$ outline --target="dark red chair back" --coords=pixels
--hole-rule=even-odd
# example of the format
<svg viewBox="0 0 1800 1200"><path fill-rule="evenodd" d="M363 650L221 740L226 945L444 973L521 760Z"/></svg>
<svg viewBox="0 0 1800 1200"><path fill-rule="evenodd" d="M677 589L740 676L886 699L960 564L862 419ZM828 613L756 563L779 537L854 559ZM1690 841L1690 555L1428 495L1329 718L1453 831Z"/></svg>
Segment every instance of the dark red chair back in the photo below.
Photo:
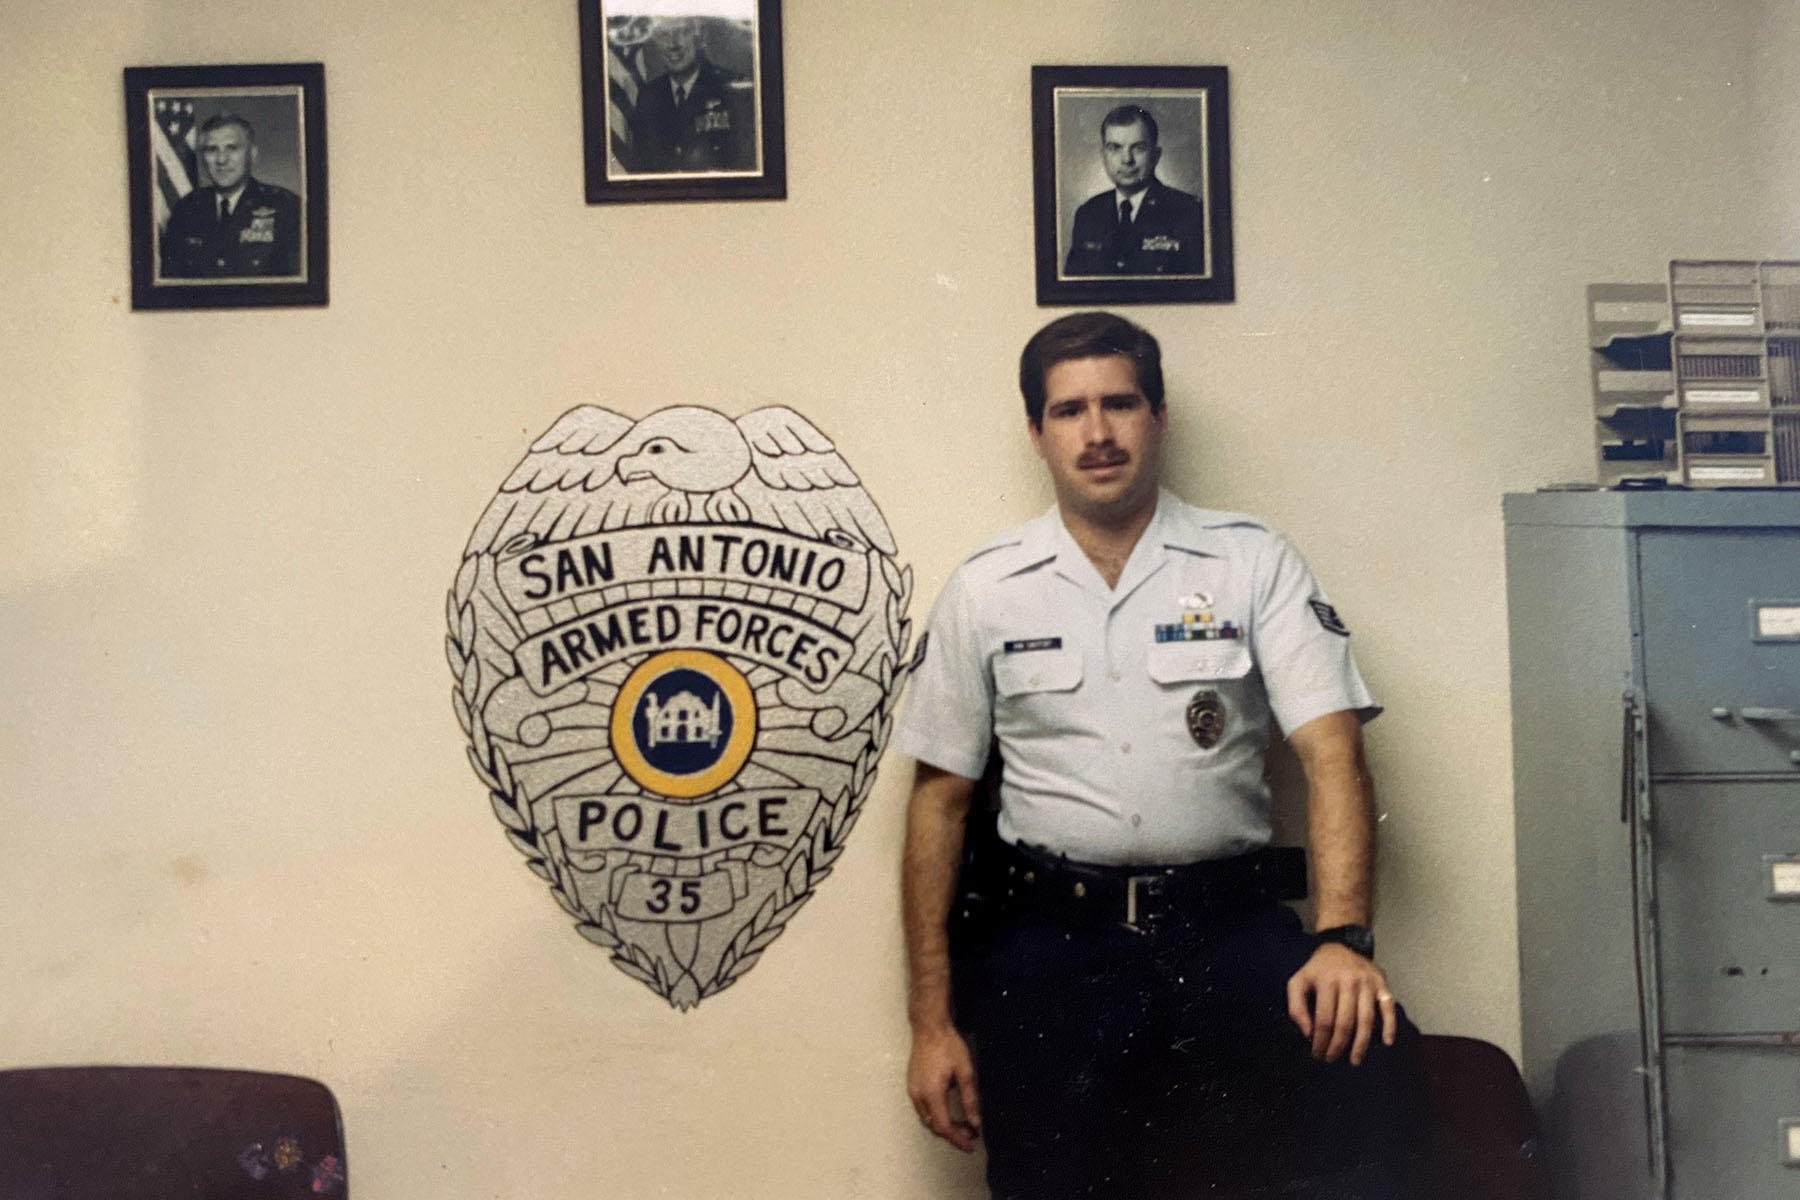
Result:
<svg viewBox="0 0 1800 1200"><path fill-rule="evenodd" d="M348 1196L342 1121L334 1097L324 1084L300 1077L251 1071L163 1067L50 1067L0 1071L0 1200L334 1200Z"/></svg>
<svg viewBox="0 0 1800 1200"><path fill-rule="evenodd" d="M1439 1195L1457 1200L1548 1200L1552 1193L1527 1093L1515 1064L1505 1052L1489 1043L1466 1037L1431 1035L1422 1037L1420 1051L1434 1117Z"/></svg>

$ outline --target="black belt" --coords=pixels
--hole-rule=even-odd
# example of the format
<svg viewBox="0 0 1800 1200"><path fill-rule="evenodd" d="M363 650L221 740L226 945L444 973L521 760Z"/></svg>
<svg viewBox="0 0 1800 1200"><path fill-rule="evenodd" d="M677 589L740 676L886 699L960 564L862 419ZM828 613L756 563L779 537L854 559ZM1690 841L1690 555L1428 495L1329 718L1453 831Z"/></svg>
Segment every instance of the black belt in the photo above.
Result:
<svg viewBox="0 0 1800 1200"><path fill-rule="evenodd" d="M1147 932L1160 918L1215 914L1306 896L1305 851L1298 847L1268 847L1239 856L1166 867L1083 864L1037 848L998 843L1009 885L1025 909L1049 918L1078 924L1117 925L1136 932Z"/></svg>

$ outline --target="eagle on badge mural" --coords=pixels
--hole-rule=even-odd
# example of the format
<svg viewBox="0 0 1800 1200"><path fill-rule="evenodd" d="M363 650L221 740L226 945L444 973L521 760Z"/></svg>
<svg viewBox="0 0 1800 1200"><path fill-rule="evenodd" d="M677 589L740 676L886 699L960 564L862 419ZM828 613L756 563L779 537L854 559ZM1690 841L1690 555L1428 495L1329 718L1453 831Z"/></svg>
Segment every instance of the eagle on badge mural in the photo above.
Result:
<svg viewBox="0 0 1800 1200"><path fill-rule="evenodd" d="M742 977L829 872L871 787L909 664L911 570L901 567L885 520L831 440L789 407L765 407L735 419L694 405L664 408L636 422L600 407L571 409L531 446L476 524L449 596L447 645L456 715L469 741L470 760L509 839L590 941L608 949L616 966L685 1011Z"/></svg>

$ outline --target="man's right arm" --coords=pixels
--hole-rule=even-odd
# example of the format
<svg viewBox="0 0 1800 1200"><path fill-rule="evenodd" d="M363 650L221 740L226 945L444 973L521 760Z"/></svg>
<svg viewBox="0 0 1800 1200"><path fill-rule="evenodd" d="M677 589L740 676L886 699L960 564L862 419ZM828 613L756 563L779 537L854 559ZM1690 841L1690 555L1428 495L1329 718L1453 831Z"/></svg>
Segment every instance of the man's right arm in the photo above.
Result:
<svg viewBox="0 0 1800 1200"><path fill-rule="evenodd" d="M962 851L965 823L976 781L918 762L908 811L902 875L902 909L909 970L908 1017L913 1036L908 1071L908 1092L927 1129L964 1151L970 1151L981 1127L972 1058L967 1045L955 1027L951 1016L949 951L946 928ZM948 1097L954 1089L964 1114L961 1120L953 1118Z"/></svg>

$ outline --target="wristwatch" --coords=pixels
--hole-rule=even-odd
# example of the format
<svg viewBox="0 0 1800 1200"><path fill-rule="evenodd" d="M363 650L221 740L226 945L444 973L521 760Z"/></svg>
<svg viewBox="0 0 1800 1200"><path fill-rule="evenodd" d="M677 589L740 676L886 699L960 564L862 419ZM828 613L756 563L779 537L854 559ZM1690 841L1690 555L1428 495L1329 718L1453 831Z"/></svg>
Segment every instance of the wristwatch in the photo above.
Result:
<svg viewBox="0 0 1800 1200"><path fill-rule="evenodd" d="M1373 959L1375 947L1373 934L1368 926L1357 924L1346 924L1317 931L1314 935L1315 943L1320 945L1328 943L1340 944L1365 957Z"/></svg>

